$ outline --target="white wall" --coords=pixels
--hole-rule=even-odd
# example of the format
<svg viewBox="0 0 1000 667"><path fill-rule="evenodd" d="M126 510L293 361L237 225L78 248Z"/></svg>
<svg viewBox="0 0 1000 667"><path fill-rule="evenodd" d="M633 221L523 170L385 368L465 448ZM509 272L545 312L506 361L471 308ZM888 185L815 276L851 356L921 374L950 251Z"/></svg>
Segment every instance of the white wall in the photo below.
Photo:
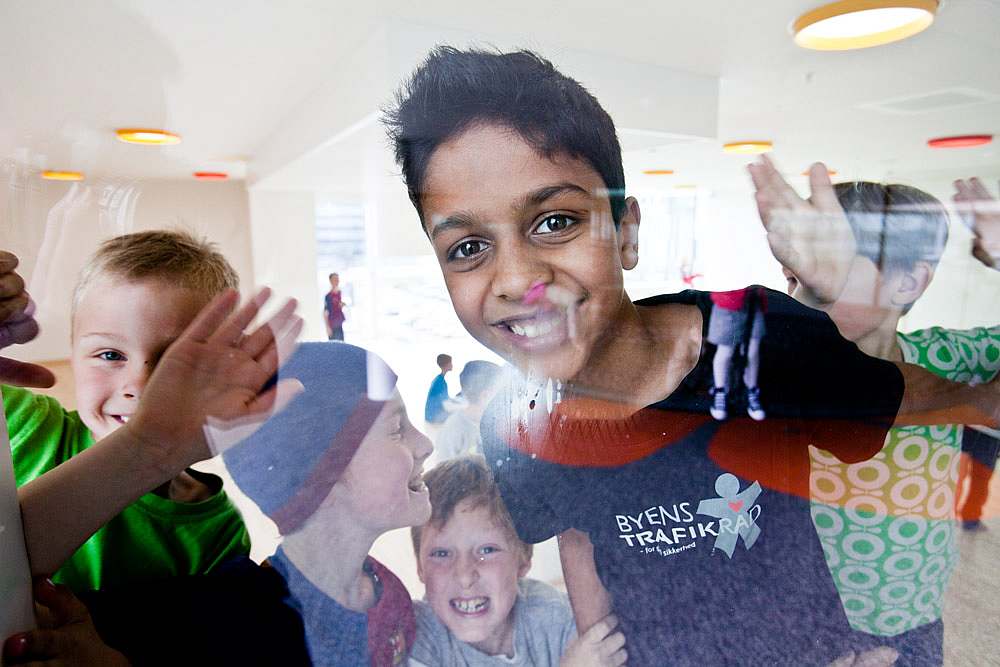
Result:
<svg viewBox="0 0 1000 667"><path fill-rule="evenodd" d="M7 214L0 223L0 246L19 255L21 262L19 271L29 284L29 290L38 305L38 317L42 330L40 337L26 347L9 350L10 356L33 360L63 359L69 356L70 296L79 270L101 241L122 233L161 228L186 230L215 242L239 274L243 291L251 290L254 282L249 235L249 214L246 190L242 182L148 181L102 180L72 184L42 181L32 174L9 174L8 187L0 191L0 210Z"/></svg>

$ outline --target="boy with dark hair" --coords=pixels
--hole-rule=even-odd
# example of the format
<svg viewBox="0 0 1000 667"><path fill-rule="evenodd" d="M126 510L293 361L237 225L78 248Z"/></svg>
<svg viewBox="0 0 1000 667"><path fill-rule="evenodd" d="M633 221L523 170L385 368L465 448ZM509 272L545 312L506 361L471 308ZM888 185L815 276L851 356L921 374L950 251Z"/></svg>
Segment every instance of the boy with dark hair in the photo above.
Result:
<svg viewBox="0 0 1000 667"><path fill-rule="evenodd" d="M579 628L585 630L615 606L634 664L756 662L821 665L872 644L849 630L809 515L807 444L816 438L833 443L842 460L861 461L877 452L904 396L904 377L922 390L906 393L903 414L911 415L936 405L942 393L951 401L975 398L970 414L996 416L992 396L939 384L916 371L867 357L840 336L828 319L775 292L768 292L767 335L761 354L761 384L768 386L769 418L761 423L744 418L719 424L707 417L711 346L704 343L711 313L710 295L694 291L631 302L625 293L621 274L638 263L639 202L624 196L620 150L610 119L588 92L536 55L436 49L417 71L386 118L408 188L436 254L459 319L475 338L513 363L526 376L501 393L483 420L484 449L520 537L534 543L560 533L564 573Z"/></svg>
<svg viewBox="0 0 1000 667"><path fill-rule="evenodd" d="M433 380L429 389L425 403L425 421L432 424L439 424L445 421L448 415L446 403L449 399L448 387L445 375L452 370L452 359L450 355L440 353L436 358L436 363L441 372Z"/></svg>

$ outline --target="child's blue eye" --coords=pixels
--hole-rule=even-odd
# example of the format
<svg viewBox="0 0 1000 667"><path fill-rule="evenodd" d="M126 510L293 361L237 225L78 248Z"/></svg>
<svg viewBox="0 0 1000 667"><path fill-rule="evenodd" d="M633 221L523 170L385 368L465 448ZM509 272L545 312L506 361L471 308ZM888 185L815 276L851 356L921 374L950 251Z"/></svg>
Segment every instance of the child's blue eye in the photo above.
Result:
<svg viewBox="0 0 1000 667"><path fill-rule="evenodd" d="M486 555L499 552L501 550L494 546L485 546L480 549L481 554Z"/></svg>
<svg viewBox="0 0 1000 667"><path fill-rule="evenodd" d="M444 549L434 549L430 551L429 556L433 558L444 558L449 555L448 551Z"/></svg>
<svg viewBox="0 0 1000 667"><path fill-rule="evenodd" d="M469 259L479 254L485 250L487 245L484 241L472 239L463 241L456 245L448 254L448 260L454 260Z"/></svg>
<svg viewBox="0 0 1000 667"><path fill-rule="evenodd" d="M546 217L541 221L535 229L535 233L545 235L564 231L578 222L575 218L564 214L554 214Z"/></svg>
<svg viewBox="0 0 1000 667"><path fill-rule="evenodd" d="M120 353L116 351L111 350L107 350L101 352L96 355L98 359L111 362L124 361L125 357Z"/></svg>

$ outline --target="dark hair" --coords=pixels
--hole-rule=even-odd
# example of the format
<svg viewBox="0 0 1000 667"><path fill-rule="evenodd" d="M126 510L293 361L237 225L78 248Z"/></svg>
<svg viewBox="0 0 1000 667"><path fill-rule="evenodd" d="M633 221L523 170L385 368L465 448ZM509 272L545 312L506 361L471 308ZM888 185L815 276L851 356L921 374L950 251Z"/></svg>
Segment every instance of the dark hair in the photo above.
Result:
<svg viewBox="0 0 1000 667"><path fill-rule="evenodd" d="M496 382L499 378L501 373L501 367L489 361L475 360L466 363L459 375L462 395L471 402L477 402Z"/></svg>
<svg viewBox="0 0 1000 667"><path fill-rule="evenodd" d="M871 260L882 270L911 270L917 262L924 261L935 267L938 263L948 236L948 216L941 202L926 192L904 185L857 181L834 184L834 191L855 234L859 254Z"/></svg>
<svg viewBox="0 0 1000 667"><path fill-rule="evenodd" d="M429 162L435 150L443 143L477 124L496 124L513 130L541 155L547 158L563 155L588 162L601 177L608 191L613 219L617 227L625 210L625 185L620 146L611 118L594 97L578 82L562 74L547 60L535 53L525 50L507 53L477 49L462 51L450 46L437 46L397 93L395 107L385 110L383 119L394 148L396 160L401 167L411 200L422 220L421 195Z"/></svg>
<svg viewBox="0 0 1000 667"><path fill-rule="evenodd" d="M452 362L452 356L445 354L439 354L436 358L436 362L439 368L443 368L446 364Z"/></svg>
<svg viewBox="0 0 1000 667"><path fill-rule="evenodd" d="M432 515L427 524L436 528L442 528L454 514L459 504L468 500L473 510L485 506L493 520L521 550L526 560L531 560L533 547L520 539L516 532L510 515L502 499L491 472L482 455L467 455L442 462L424 474L423 479L429 491ZM423 526L412 526L411 537L416 555L419 560Z"/></svg>

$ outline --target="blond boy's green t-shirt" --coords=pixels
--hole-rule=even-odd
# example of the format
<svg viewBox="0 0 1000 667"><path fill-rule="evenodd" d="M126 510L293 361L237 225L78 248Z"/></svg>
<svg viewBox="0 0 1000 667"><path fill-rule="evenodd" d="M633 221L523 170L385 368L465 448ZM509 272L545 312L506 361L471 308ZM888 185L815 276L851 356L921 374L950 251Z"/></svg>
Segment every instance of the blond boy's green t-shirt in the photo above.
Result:
<svg viewBox="0 0 1000 667"><path fill-rule="evenodd" d="M101 528L69 558L53 576L54 581L65 584L75 591L110 588L181 575L204 574L231 558L249 554L249 536L238 512L221 488L208 499L193 503L176 502L152 493L144 495ZM19 388L3 386L2 396L9 433L16 481L19 486L29 482L94 444L93 436L76 411L67 411L54 399Z"/></svg>

